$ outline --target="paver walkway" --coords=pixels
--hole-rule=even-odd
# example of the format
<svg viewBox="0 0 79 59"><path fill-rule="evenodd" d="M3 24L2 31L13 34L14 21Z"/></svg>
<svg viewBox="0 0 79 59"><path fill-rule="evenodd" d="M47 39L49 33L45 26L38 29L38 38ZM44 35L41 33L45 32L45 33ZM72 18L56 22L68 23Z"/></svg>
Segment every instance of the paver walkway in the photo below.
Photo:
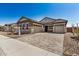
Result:
<svg viewBox="0 0 79 59"><path fill-rule="evenodd" d="M1 53L3 54L0 54L1 55L14 56L49 56L47 55L51 56L54 55L52 56L56 56L58 55L47 51L34 46L30 45L27 43L22 42L17 40L15 40L12 38L7 37L0 35L0 49L1 47L0 52Z"/></svg>

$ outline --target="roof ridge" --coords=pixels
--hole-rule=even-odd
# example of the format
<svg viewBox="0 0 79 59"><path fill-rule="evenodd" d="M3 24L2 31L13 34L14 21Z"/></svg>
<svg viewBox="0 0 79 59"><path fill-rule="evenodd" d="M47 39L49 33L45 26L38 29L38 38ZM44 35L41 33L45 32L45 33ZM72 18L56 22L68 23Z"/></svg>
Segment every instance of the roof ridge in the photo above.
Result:
<svg viewBox="0 0 79 59"><path fill-rule="evenodd" d="M48 18L54 20L56 20L50 17L46 17L44 18Z"/></svg>
<svg viewBox="0 0 79 59"><path fill-rule="evenodd" d="M48 17L44 17L43 19L38 22L40 22L46 19L55 20L55 19Z"/></svg>

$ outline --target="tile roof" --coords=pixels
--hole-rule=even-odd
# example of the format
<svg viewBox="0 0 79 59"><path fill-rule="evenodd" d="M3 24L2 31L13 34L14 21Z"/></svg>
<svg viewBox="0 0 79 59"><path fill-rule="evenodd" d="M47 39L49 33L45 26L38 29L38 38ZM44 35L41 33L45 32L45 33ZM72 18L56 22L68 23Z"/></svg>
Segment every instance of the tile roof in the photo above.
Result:
<svg viewBox="0 0 79 59"><path fill-rule="evenodd" d="M39 22L43 23L54 22L56 20L48 17L46 17L44 18Z"/></svg>
<svg viewBox="0 0 79 59"><path fill-rule="evenodd" d="M63 19L54 19L47 17L44 18L39 22L44 23L50 23L51 22L55 23L58 22L56 23L61 22L67 22L67 20Z"/></svg>
<svg viewBox="0 0 79 59"><path fill-rule="evenodd" d="M34 20L23 16L16 22L19 23L29 21L29 22L40 23L40 22Z"/></svg>

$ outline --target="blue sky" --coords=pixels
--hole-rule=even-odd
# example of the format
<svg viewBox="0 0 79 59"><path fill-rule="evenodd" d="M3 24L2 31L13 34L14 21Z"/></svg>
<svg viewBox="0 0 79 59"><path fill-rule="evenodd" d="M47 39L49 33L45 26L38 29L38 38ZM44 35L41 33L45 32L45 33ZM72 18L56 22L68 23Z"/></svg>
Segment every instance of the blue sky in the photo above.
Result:
<svg viewBox="0 0 79 59"><path fill-rule="evenodd" d="M57 19L60 18L68 20L68 25L66 26L71 26L69 25L79 23L78 21L79 19L79 4L75 4L71 3L73 4L69 3L71 4L65 3L24 3L26 4L22 3L24 4L18 3L20 4L15 3L11 4L13 3L5 3L3 4L4 3L0 4L0 24L2 25L8 23L14 23L22 16L23 16L36 20L40 20L44 18L45 17L49 17Z"/></svg>

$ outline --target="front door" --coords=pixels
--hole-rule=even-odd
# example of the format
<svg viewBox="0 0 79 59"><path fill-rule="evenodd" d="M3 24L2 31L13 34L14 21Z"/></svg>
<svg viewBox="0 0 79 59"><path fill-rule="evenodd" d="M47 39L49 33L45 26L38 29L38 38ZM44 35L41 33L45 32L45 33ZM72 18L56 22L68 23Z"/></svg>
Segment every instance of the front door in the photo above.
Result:
<svg viewBox="0 0 79 59"><path fill-rule="evenodd" d="M45 32L49 31L48 30L48 26L45 26Z"/></svg>

